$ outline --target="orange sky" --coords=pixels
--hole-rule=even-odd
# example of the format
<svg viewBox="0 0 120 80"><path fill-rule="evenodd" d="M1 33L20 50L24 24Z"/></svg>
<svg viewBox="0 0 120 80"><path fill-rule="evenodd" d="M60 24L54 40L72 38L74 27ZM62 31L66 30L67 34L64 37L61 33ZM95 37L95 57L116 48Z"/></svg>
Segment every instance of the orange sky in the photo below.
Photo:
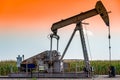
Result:
<svg viewBox="0 0 120 80"><path fill-rule="evenodd" d="M99 0L0 0L0 54L0 58L8 59L12 59L16 58L16 54L17 55L21 53L24 54L28 57L35 54L43 51L44 50L49 49L49 40L46 36L51 33L50 29L52 24L63 19L73 16L82 12L84 12L90 10L94 8L96 3ZM91 50L94 55L93 59L103 59L100 57L102 52L104 56L106 60L107 59L108 53L108 45L108 41L107 36L108 38L107 32L108 34L107 28L100 16L96 16L85 20L83 21L90 23L87 27L89 31L91 31L94 35L90 37L91 47L92 45ZM119 52L120 54L119 44L118 44L120 40L119 36L120 32L120 0L101 0L108 11L112 11L113 12L109 14L110 19L110 23L112 39L112 43L113 57L115 59L119 59L120 57ZM61 37L61 41L60 52L62 52L67 40L68 40L71 33L73 31L74 25L71 25L71 28L70 26L63 29L63 28L59 30L59 33ZM76 46L78 43L79 39L76 39L75 42L74 47L70 47L71 52L68 51L68 53L79 53L74 51L80 50L78 49L80 48ZM10 54L11 53L10 58L6 55ZM74 55L76 59L76 56L77 55L71 54L73 57ZM71 49L76 48L73 50Z"/></svg>
<svg viewBox="0 0 120 80"><path fill-rule="evenodd" d="M23 31L23 32L27 30L29 31L33 30L34 31L41 29L50 29L51 25L55 22L60 20L63 19L70 17L79 13L83 11L83 12L91 9L94 8L95 4L97 0L63 0L1 0L0 3L0 31L5 32L6 30L9 31ZM113 28L114 25L116 31L118 30L119 22L120 4L119 6L120 0L102 0L102 1L107 9L112 11L112 13L108 15L110 15L110 21ZM99 22L99 17L95 19Z"/></svg>

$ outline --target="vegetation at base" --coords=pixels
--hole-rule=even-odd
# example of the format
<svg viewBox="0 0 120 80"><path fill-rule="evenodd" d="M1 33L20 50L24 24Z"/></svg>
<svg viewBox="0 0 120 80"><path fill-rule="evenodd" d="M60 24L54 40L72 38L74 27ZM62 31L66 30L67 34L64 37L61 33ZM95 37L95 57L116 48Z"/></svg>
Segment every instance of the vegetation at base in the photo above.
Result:
<svg viewBox="0 0 120 80"><path fill-rule="evenodd" d="M91 61L91 66L93 66L94 70L95 75L96 74L102 75L105 74L103 75L108 74L109 68L110 65L114 66L116 70L116 74L120 75L120 61L118 60L112 60L114 61L109 62L111 61Z"/></svg>
<svg viewBox="0 0 120 80"><path fill-rule="evenodd" d="M90 62L92 67L94 68L94 74L101 75L106 75L104 74L108 75L108 73L110 62L108 61L104 61L100 60L102 61L92 61ZM16 66L16 61L8 60L10 61L0 61L0 75L3 75L1 76L5 75L4 76L7 75L11 72L18 72L18 70ZM82 71L84 66L84 62L82 61L70 61L69 63L68 61L69 67L69 68L64 71L69 72L75 72L76 71L77 72ZM120 61L118 60L114 60L116 61L111 61L111 65L113 65L116 69L116 74L119 75L120 75Z"/></svg>
<svg viewBox="0 0 120 80"><path fill-rule="evenodd" d="M90 61L90 63L94 70L94 74L101 75L108 75L109 70L109 66L111 65L114 66L116 70L116 74L120 75L120 61L119 60L111 61L111 64L110 63L110 61L106 61L105 59L105 61L101 60L102 61L98 60L100 61L96 60L98 61ZM83 70L84 66L84 62L83 61L79 61L75 62L75 61L72 62L73 61L69 62L69 68L64 71L69 72L79 72Z"/></svg>
<svg viewBox="0 0 120 80"><path fill-rule="evenodd" d="M18 70L16 66L16 61L11 60L7 60L5 61L0 61L0 75L4 76L9 74L11 72L17 72Z"/></svg>
<svg viewBox="0 0 120 80"><path fill-rule="evenodd" d="M37 78L32 78L32 80L37 80Z"/></svg>

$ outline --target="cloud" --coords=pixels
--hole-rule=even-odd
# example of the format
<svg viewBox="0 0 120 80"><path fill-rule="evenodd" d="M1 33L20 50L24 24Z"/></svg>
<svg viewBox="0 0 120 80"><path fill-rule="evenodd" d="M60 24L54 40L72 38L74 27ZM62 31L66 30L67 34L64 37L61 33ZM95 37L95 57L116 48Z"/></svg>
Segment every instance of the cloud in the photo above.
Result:
<svg viewBox="0 0 120 80"><path fill-rule="evenodd" d="M93 32L89 30L84 30L86 29L83 30L85 35L92 36L94 36Z"/></svg>
<svg viewBox="0 0 120 80"><path fill-rule="evenodd" d="M86 36L94 36L93 32L89 30L85 29L83 29L84 35L84 36L88 35ZM74 35L78 36L79 34L79 32L78 32Z"/></svg>

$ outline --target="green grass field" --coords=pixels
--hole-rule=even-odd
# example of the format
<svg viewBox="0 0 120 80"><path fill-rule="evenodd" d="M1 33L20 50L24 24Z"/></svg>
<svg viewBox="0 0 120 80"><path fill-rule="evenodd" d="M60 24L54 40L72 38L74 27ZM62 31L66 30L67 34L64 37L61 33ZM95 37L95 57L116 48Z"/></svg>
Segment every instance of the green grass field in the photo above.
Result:
<svg viewBox="0 0 120 80"><path fill-rule="evenodd" d="M100 60L102 61L91 61L90 63L91 65L94 69L94 74L103 75L108 74L110 63L110 61L104 61ZM69 64L69 69L65 70L68 72L73 72L77 70L77 72L82 71L84 66L84 62L82 61L78 62L74 62L74 60L72 63L72 60ZM115 66L116 72L116 74L120 75L120 61L118 60L114 60L116 61L111 61L111 65L114 66Z"/></svg>
<svg viewBox="0 0 120 80"><path fill-rule="evenodd" d="M18 71L16 65L16 61L8 60L10 61L0 61L0 75L7 75L11 72L17 72Z"/></svg>
<svg viewBox="0 0 120 80"><path fill-rule="evenodd" d="M94 67L94 74L100 75L104 75L109 73L108 72L109 68L108 70L110 63L109 61L91 61L90 63L92 64L90 65ZM11 72L17 72L18 70L16 66L16 61L0 61L0 75L7 75ZM78 72L82 70L84 66L84 62L82 61L77 62L73 61L72 63L72 60L69 64L69 68L65 71L70 72L78 71ZM120 75L120 61L118 60L119 61L115 60L117 61L111 61L111 65L115 66L116 70L116 74Z"/></svg>

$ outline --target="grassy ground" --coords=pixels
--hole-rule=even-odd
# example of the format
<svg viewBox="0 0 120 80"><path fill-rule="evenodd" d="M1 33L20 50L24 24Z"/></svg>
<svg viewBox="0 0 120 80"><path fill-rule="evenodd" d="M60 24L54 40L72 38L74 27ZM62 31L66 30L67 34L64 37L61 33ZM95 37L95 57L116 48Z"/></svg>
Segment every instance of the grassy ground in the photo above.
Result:
<svg viewBox="0 0 120 80"><path fill-rule="evenodd" d="M91 61L90 63L92 64L90 65L94 67L94 73L98 75L104 75L108 74L109 67L110 63L109 61ZM11 61L0 61L0 76L7 75L11 72L17 72L18 70L16 66L16 61L15 61L9 60ZM76 61L71 61L69 64L69 68L65 70L68 72L73 72L77 70L78 71L79 71L83 70L84 64L84 62L83 61L79 61L75 62ZM119 60L117 61L111 61L111 65L115 66L116 70L116 74L119 75L120 75L120 61Z"/></svg>
<svg viewBox="0 0 120 80"><path fill-rule="evenodd" d="M8 60L10 61L0 61L0 75L7 75L11 72L17 72L18 71L16 65L16 61Z"/></svg>
<svg viewBox="0 0 120 80"><path fill-rule="evenodd" d="M91 65L94 69L94 74L100 75L104 75L108 74L109 68L110 65L114 66L116 70L116 74L120 75L120 61L118 60L114 61L110 61L112 62L108 61L91 61L90 63ZM68 72L73 72L77 70L77 72L82 71L84 66L84 62L83 61L79 61L75 62L75 61L72 62L73 61L69 62L69 68L65 70Z"/></svg>

